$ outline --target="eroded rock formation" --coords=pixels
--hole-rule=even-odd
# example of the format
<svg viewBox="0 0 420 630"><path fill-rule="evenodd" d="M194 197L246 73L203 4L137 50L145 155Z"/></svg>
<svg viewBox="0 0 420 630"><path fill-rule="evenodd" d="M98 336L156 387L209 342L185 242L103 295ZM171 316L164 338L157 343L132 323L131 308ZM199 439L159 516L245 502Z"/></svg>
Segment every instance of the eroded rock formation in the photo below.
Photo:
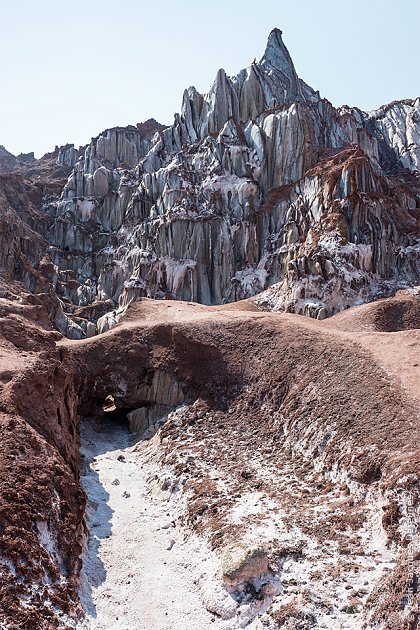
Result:
<svg viewBox="0 0 420 630"><path fill-rule="evenodd" d="M419 235L420 187L418 170L420 150L420 99L395 102L369 113L350 107L335 108L299 78L277 28L270 35L263 57L233 78L220 69L210 90L204 96L191 87L183 93L181 112L167 129L152 119L139 125L106 130L80 150L71 145L55 149L54 158L59 167L72 170L60 194L45 192L36 204L40 220L29 220L30 227L43 239L43 249L25 253L31 268L37 270L48 261L50 286L76 324L62 326L61 331L77 337L93 334L86 318L75 315L76 308L96 305L97 316L90 320L94 325L103 312L108 311L105 328L137 297L172 298L215 304L230 302L266 292L258 300L259 305L324 318L346 307L419 281ZM23 278L30 291L37 290L31 278ZM23 176L34 174L25 167Z"/></svg>
<svg viewBox="0 0 420 630"><path fill-rule="evenodd" d="M299 78L278 29L272 31L263 58L231 78L221 69L207 95L188 88L172 126L164 127L152 119L135 126L110 128L79 149L67 144L38 160L0 150L0 425L2 434L0 494L0 625L10 630L73 628L82 623L79 576L86 542L85 497L80 485L80 418L99 426L101 417L123 419L145 438L157 432L152 456L166 476L159 488L169 495L174 489L182 495L182 517L174 526L201 537L220 561L218 593L203 585L203 600L216 626L225 621L242 628L263 616L267 627L348 627L349 615L365 630L414 630L419 621L418 594L407 600L408 523L419 514L418 393L419 296L415 289L338 314L349 306L419 283L419 159L420 99L395 102L369 113L350 107L335 108ZM242 550L223 571L223 556L231 549Z"/></svg>

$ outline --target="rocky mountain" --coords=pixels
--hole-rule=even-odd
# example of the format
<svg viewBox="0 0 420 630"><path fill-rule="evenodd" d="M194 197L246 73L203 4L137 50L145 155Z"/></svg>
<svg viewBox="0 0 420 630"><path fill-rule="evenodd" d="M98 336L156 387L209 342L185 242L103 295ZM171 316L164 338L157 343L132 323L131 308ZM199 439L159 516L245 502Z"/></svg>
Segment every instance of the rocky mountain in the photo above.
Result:
<svg viewBox="0 0 420 630"><path fill-rule="evenodd" d="M18 159L12 154L2 145L0 145L0 174L12 172L19 169L20 164Z"/></svg>
<svg viewBox="0 0 420 630"><path fill-rule="evenodd" d="M0 145L0 175L18 171L25 167L25 165L35 162L35 157L33 152L25 154L20 154L16 157L11 153L2 145Z"/></svg>
<svg viewBox="0 0 420 630"><path fill-rule="evenodd" d="M168 129L152 120L140 125L106 130L78 151L71 144L56 150L58 164L72 169L60 195L45 193L37 209L42 221L28 220L30 226L43 240L43 254L29 255L29 264L36 273L49 267L48 278L53 291L71 316L78 308L94 305L98 314L107 309L118 316L137 297L174 298L215 305L258 295L257 302L263 308L307 314L320 319L352 305L418 282L419 275L420 149L420 99L395 102L369 114L348 106L338 109L299 79L279 29L272 30L262 59L231 78L221 69L208 93L202 96L192 86L184 92L181 111ZM88 322L76 317L62 332L78 337L86 335ZM36 292L37 281L22 278L27 287ZM111 314L99 326L100 331L107 327L115 316Z"/></svg>
<svg viewBox="0 0 420 630"><path fill-rule="evenodd" d="M420 515L419 425L420 265L420 98L395 102L369 113L345 106L337 109L299 78L278 29L271 31L262 59L231 78L221 69L207 95L188 87L173 125L166 127L154 120L105 130L83 148L65 144L37 160L0 149L0 630L240 630L417 630L420 618L415 537Z"/></svg>

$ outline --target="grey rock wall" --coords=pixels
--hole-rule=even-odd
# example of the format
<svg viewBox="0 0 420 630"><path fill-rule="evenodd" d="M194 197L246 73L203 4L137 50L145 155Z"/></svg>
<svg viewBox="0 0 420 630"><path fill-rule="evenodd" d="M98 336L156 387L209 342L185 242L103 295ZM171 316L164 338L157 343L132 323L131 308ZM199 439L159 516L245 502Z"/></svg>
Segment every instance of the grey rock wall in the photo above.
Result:
<svg viewBox="0 0 420 630"><path fill-rule="evenodd" d="M70 145L62 149L57 160L74 166L60 199L45 198L43 211L50 219L42 235L49 242L48 253L57 277L55 290L60 298L80 306L111 300L118 311L141 296L190 300L208 304L223 303L261 294L257 301L266 308L285 309L321 318L398 285L419 283L419 219L420 100L396 102L370 113L345 106L337 110L298 77L278 28L271 32L263 57L233 78L220 69L208 94L199 94L192 86L184 92L181 110L170 127L164 128L153 120L141 125L109 129L97 136L80 154Z"/></svg>

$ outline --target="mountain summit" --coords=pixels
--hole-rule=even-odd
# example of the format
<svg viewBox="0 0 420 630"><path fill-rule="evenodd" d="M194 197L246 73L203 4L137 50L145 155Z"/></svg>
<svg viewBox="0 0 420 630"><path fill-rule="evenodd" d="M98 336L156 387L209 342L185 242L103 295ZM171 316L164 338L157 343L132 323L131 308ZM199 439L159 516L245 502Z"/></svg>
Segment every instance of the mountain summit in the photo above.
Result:
<svg viewBox="0 0 420 630"><path fill-rule="evenodd" d="M369 115L355 108L335 108L299 78L278 28L270 32L263 57L231 78L221 69L208 93L200 94L193 86L184 91L181 110L167 129L152 120L141 125L108 129L77 151L71 144L56 151L59 168L50 178L62 177L64 168L69 175L59 194L46 194L37 212L47 212L48 219L34 221L20 211L16 226L18 233L35 233L26 253L25 273L19 247L10 252L10 245L3 235L4 266L10 278L20 280L33 291L50 282L51 290L68 306L57 309L56 325L69 336L84 337L90 331L108 326L138 297L176 298L213 305L253 297L263 308L282 309L323 319L349 306L419 281L419 226L420 100L395 102ZM72 311L96 305L92 321L72 317ZM41 167L33 163L22 170L43 178L50 167L48 161Z"/></svg>
<svg viewBox="0 0 420 630"><path fill-rule="evenodd" d="M276 27L271 32L268 38L267 45L263 56L260 62L260 65L268 64L277 69L282 71L284 75L288 77L290 81L298 81L293 62L282 38L282 31Z"/></svg>
<svg viewBox="0 0 420 630"><path fill-rule="evenodd" d="M196 136L203 138L206 134L217 132L230 117L237 123L256 117L265 110L287 103L318 100L320 95L298 78L288 51L282 40L280 29L274 29L269 36L265 52L260 62L252 64L233 77L228 77L223 69L220 69L212 86L207 94L199 96L195 88L191 88L183 94L182 114L187 122L190 133L189 141L193 141Z"/></svg>

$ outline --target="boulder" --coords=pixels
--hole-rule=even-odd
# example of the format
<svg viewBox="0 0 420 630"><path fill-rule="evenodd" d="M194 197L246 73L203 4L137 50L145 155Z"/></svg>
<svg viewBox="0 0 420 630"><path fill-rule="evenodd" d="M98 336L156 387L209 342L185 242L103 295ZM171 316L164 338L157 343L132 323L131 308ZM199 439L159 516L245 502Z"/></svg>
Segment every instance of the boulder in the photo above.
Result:
<svg viewBox="0 0 420 630"><path fill-rule="evenodd" d="M241 543L231 546L226 549L223 557L221 571L222 579L226 587L232 591L242 591L248 583L253 583L259 580L268 573L268 559L266 554L262 548L257 546L249 546Z"/></svg>

